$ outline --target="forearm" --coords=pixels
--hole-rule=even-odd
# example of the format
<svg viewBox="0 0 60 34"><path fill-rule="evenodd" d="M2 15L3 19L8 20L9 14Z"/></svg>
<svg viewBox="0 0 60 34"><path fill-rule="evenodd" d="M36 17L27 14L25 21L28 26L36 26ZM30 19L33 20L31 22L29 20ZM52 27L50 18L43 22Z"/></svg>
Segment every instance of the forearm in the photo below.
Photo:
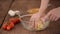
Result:
<svg viewBox="0 0 60 34"><path fill-rule="evenodd" d="M45 12L45 11L48 6L49 0L41 0L41 7L40 5L39 13L41 13Z"/></svg>

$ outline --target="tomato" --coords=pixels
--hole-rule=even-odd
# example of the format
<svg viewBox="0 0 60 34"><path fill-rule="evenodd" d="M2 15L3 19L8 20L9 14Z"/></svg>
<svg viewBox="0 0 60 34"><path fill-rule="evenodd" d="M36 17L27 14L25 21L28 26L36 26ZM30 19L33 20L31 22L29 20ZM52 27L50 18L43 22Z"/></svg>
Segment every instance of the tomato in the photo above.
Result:
<svg viewBox="0 0 60 34"><path fill-rule="evenodd" d="M11 21L10 26L12 29L14 26L14 25Z"/></svg>
<svg viewBox="0 0 60 34"><path fill-rule="evenodd" d="M15 18L16 23L19 23L20 21L20 19L19 18Z"/></svg>
<svg viewBox="0 0 60 34"><path fill-rule="evenodd" d="M13 28L14 27L14 23L12 22L5 22L7 23L3 24L2 28L6 30L9 30Z"/></svg>
<svg viewBox="0 0 60 34"><path fill-rule="evenodd" d="M19 23L20 21L20 19L18 18L12 18L9 20L15 24Z"/></svg>
<svg viewBox="0 0 60 34"><path fill-rule="evenodd" d="M4 29L6 30L7 26L8 25L4 25L3 28Z"/></svg>
<svg viewBox="0 0 60 34"><path fill-rule="evenodd" d="M12 18L9 20L15 24L16 22L14 18Z"/></svg>
<svg viewBox="0 0 60 34"><path fill-rule="evenodd" d="M11 30L11 27L9 26L7 26L7 30Z"/></svg>
<svg viewBox="0 0 60 34"><path fill-rule="evenodd" d="M6 30L7 26L7 23L3 24L2 28Z"/></svg>
<svg viewBox="0 0 60 34"><path fill-rule="evenodd" d="M11 23L7 26L7 30L11 30L14 26L14 24L10 22Z"/></svg>

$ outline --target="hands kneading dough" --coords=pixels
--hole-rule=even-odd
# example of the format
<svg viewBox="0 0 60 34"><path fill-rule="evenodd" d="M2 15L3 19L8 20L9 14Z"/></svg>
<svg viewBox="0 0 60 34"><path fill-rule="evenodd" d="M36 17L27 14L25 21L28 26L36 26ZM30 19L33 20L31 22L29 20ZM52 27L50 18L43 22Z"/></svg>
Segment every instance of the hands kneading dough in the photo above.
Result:
<svg viewBox="0 0 60 34"><path fill-rule="evenodd" d="M48 26L49 22L49 21L44 22L44 21L40 19L40 20L35 23L31 23L35 25L30 25L35 27L30 27L36 30L42 30L46 28ZM35 9L31 9L27 11L28 13L33 14L38 12L39 8L33 8Z"/></svg>

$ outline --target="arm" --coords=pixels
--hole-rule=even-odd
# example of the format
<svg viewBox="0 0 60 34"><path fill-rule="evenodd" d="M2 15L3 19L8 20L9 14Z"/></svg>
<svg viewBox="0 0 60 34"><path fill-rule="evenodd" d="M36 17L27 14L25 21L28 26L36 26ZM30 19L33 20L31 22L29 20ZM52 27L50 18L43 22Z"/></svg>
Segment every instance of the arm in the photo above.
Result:
<svg viewBox="0 0 60 34"><path fill-rule="evenodd" d="M49 0L41 0L41 4L40 8L39 13L43 13L48 6Z"/></svg>
<svg viewBox="0 0 60 34"><path fill-rule="evenodd" d="M41 5L38 13L33 14L30 19L30 22L33 23L37 23L40 19L40 17L42 17L44 13L42 13L46 11L45 10L47 7L49 0L41 0Z"/></svg>

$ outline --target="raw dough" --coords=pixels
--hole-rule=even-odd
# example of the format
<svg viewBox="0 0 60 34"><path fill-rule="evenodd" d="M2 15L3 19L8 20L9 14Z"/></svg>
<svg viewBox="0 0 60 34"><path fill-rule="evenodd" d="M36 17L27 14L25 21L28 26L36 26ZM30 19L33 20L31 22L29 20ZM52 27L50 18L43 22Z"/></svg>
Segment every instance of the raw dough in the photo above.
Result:
<svg viewBox="0 0 60 34"><path fill-rule="evenodd" d="M28 13L31 14L37 13L39 10L39 8L35 8L27 10Z"/></svg>

